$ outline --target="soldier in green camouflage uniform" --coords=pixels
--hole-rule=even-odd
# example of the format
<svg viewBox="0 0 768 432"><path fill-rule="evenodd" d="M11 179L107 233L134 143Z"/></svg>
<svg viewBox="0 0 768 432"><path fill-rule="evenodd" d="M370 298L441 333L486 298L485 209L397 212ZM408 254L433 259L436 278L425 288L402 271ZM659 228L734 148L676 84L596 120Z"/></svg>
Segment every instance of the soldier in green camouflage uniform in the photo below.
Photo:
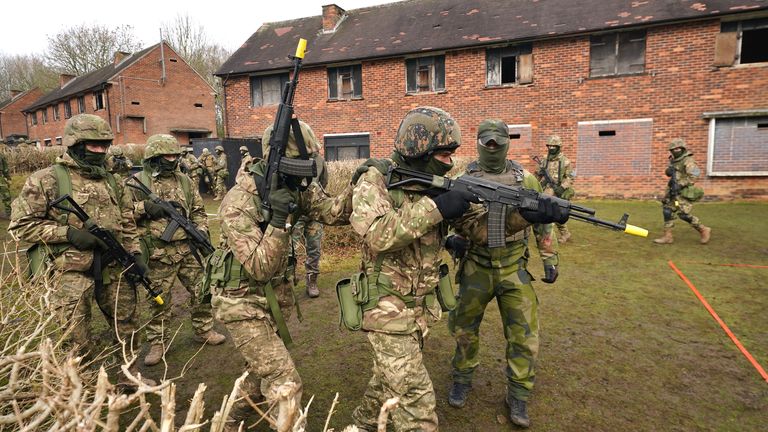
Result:
<svg viewBox="0 0 768 432"><path fill-rule="evenodd" d="M199 162L202 169L201 171L201 175L206 186L210 194L215 194L215 172L216 160L207 148L204 148L199 159Z"/></svg>
<svg viewBox="0 0 768 432"><path fill-rule="evenodd" d="M194 155L191 147L184 147L180 164L183 168L181 172L185 172L190 178L195 189L199 191L200 177L201 179L202 171L201 164Z"/></svg>
<svg viewBox="0 0 768 432"><path fill-rule="evenodd" d="M535 362L539 347L538 302L527 267L530 230L521 219L508 219L506 246L489 250L487 243L487 221L475 220L486 212L474 208L469 217L456 224L457 235L447 238L446 247L461 259L456 277L460 285L458 307L449 314L449 328L456 341L456 349L453 359L453 383L449 396L449 405L459 408L464 406L471 387L473 373L479 364L479 330L487 304L496 297L504 326L504 335L507 341L506 349L508 390L506 401L510 408L510 418L515 425L526 427L530 426L525 405L534 383ZM478 127L478 160L467 165L466 175L482 178L510 186L520 186L542 192L538 181L518 163L506 159L509 143L509 130L502 120L485 120ZM557 277L558 256L552 243L556 243L552 224L534 224L533 229L545 271L544 283L553 283Z"/></svg>
<svg viewBox="0 0 768 432"><path fill-rule="evenodd" d="M108 171L114 174L118 174L125 179L130 174L130 171L133 166L132 162L125 156L122 148L117 146L112 146L110 149L106 164Z"/></svg>
<svg viewBox="0 0 768 432"><path fill-rule="evenodd" d="M244 389L249 394L262 395L270 402L276 402L276 392L280 385L291 382L297 386L296 403L301 402L302 382L283 340L275 332L283 325L282 314L288 315L295 301L292 285L285 277L290 245L290 233L286 229L286 222L306 214L312 219L328 224L346 224L351 210L351 185L336 198L330 198L319 185L313 182L304 190L295 177L287 177L286 185L278 188L271 180L270 202L272 207L272 218L267 222L264 217L257 185L265 181L266 161L249 157L239 170L235 185L223 198L219 211L221 217L222 247L225 255L231 254L233 261L242 263L242 271L235 272L234 280L211 283L212 303L216 317L225 324L236 346L247 362L246 368L250 373ZM228 430L237 430L237 425L251 410L247 403L239 401L231 413L227 424ZM304 141L309 144L307 151L311 154L317 139L309 126L301 122L301 128ZM299 158L299 149L291 131L285 155L291 158ZM265 159L268 155L272 126L264 132L263 146ZM215 277L218 272L214 262L207 278ZM288 207L295 203L299 210L289 216ZM270 308L270 301L276 308Z"/></svg>
<svg viewBox="0 0 768 432"><path fill-rule="evenodd" d="M11 203L10 182L11 178L5 153L7 146L3 145L4 149L0 153L0 200L2 200L4 214L4 218L10 218L11 212Z"/></svg>
<svg viewBox="0 0 768 432"><path fill-rule="evenodd" d="M186 232L182 229L177 229L169 243L160 239L170 221L162 206L154 203L142 192L132 189L135 217L138 223L141 240L150 268L149 278L155 291L161 293L165 301L163 305L152 304L150 312L152 317L146 328L147 340L151 346L144 360L144 364L150 366L158 364L162 359L165 346L169 341L171 307L174 288L177 278L190 295L191 319L196 341L216 345L223 343L226 338L212 329L213 320L210 303L201 302L199 293L203 274L202 266L197 260L202 258L193 255ZM177 140L172 135L158 134L148 138L143 161L143 171L134 176L161 199L173 203L202 231L208 232L207 215L201 198L190 178L178 170L180 150Z"/></svg>
<svg viewBox="0 0 768 432"><path fill-rule="evenodd" d="M653 241L658 244L669 244L673 243L672 229L674 225L674 220L677 216L682 220L687 222L700 233L700 244L706 244L710 241L711 228L704 226L696 216L691 214L694 202L699 200L703 195L703 191L695 185L695 181L700 177L701 172L693 158L693 154L687 150L685 141L680 138L672 140L669 146L670 156L670 163L665 172L670 179L663 200L664 236ZM672 190L675 185L677 190Z"/></svg>
<svg viewBox="0 0 768 432"><path fill-rule="evenodd" d="M215 194L214 200L221 200L227 192L226 181L229 175L228 168L228 162L226 154L222 146L216 146L215 150L216 150L218 157L214 168Z"/></svg>
<svg viewBox="0 0 768 432"><path fill-rule="evenodd" d="M102 272L104 286L98 290L91 270L95 253L102 253L107 246L88 231L76 216L51 207L50 203L59 197L59 190L67 191L98 225L111 231L129 252L139 255L140 249L130 196L105 168L106 153L114 137L107 122L96 115L80 114L69 119L66 124L62 140L68 151L57 159L54 166L37 171L28 177L18 197L13 203L9 231L15 239L33 243L35 247L46 247L47 251L41 266L41 274L55 281L49 304L59 323L71 343L85 352L93 348L93 339L90 329L92 299L96 299L115 335L134 344L133 348L138 348L139 335L134 333L138 327L138 300L144 295L136 293L120 275L123 269L111 262ZM136 372L136 362L129 367ZM72 188L67 188L62 182L68 182Z"/></svg>
<svg viewBox="0 0 768 432"><path fill-rule="evenodd" d="M545 193L568 200L571 200L575 194L573 187L573 183L575 179L575 174L571 166L570 160L562 153L562 139L557 135L552 135L547 140L546 146L548 151L547 155L541 162L537 176L543 188ZM566 224L556 224L559 232L558 240L560 244L564 244L570 239L571 235ZM557 184L549 184L542 172L544 171L548 172L550 176Z"/></svg>

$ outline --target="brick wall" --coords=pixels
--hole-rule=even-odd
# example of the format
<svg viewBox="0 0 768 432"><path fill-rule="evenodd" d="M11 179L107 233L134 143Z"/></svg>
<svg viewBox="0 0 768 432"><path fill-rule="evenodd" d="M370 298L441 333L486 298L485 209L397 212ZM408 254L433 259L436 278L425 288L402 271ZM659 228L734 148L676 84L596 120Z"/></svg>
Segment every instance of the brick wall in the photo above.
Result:
<svg viewBox="0 0 768 432"><path fill-rule="evenodd" d="M21 110L32 104L36 100L43 96L43 92L39 89L34 89L20 96L1 110L0 121L0 140L12 134L28 135L28 131L26 125L25 118Z"/></svg>
<svg viewBox="0 0 768 432"><path fill-rule="evenodd" d="M458 155L476 157L475 139L477 126L485 117L501 118L509 124L531 124L532 152L543 154L545 136L556 133L564 139L564 150L579 171L577 140L578 122L647 118L652 119L650 174L586 176L577 178L576 187L580 196L648 197L660 195L666 183L663 172L667 164L667 143L676 136L685 138L703 170L706 166L708 121L700 116L705 112L768 108L768 68L765 64L723 68L712 68L715 40L721 26L717 20L649 28L647 35L645 74L633 76L589 78L589 36L581 36L533 43L534 82L530 85L485 89L485 49L464 50L446 53L446 92L438 94L405 95L405 69L403 59L388 59L363 62L363 100L327 101L325 67L303 70L296 98L296 113L311 125L320 139L327 133L370 132L372 157L389 156L398 123L409 109L423 105L438 106L450 112L461 126L464 143ZM250 108L249 82L247 77L230 77L226 83L226 126L229 135L235 137L259 136L273 120L275 107ZM709 195L723 197L768 196L768 177L705 177L700 183ZM609 158L601 158L596 168L609 172L613 163ZM530 170L534 165L521 158Z"/></svg>

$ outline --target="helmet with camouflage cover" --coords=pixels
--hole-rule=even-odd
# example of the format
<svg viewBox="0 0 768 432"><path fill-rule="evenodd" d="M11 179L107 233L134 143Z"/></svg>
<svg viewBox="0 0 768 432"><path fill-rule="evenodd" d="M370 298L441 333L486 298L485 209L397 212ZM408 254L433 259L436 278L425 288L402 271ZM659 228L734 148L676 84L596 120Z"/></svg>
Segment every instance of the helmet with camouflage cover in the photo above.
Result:
<svg viewBox="0 0 768 432"><path fill-rule="evenodd" d="M248 148L245 146L240 146L239 149L240 153L248 153Z"/></svg>
<svg viewBox="0 0 768 432"><path fill-rule="evenodd" d="M299 122L300 127L307 151L310 156L315 153L319 153L320 147L318 139L309 125L302 121ZM286 157L293 158L300 158L300 153L294 135L292 128L290 131L285 153ZM272 124L265 129L262 138L262 151L264 158L268 158L270 149L269 145L273 128Z"/></svg>
<svg viewBox="0 0 768 432"><path fill-rule="evenodd" d="M670 151L674 149L679 148L687 149L684 139L680 138L676 138L670 141L669 148L668 148Z"/></svg>
<svg viewBox="0 0 768 432"><path fill-rule="evenodd" d="M223 146L219 145L218 144L215 148L215 151L218 152L224 152L224 150Z"/></svg>
<svg viewBox="0 0 768 432"><path fill-rule="evenodd" d="M547 138L547 142L546 146L554 146L561 147L562 145L562 139L557 135L552 135Z"/></svg>
<svg viewBox="0 0 768 432"><path fill-rule="evenodd" d="M416 108L408 112L401 122L396 135L394 147L399 154L407 158L418 158L440 149L457 149L461 143L461 134L459 126L449 114L441 109L426 106Z"/></svg>
<svg viewBox="0 0 768 432"><path fill-rule="evenodd" d="M210 152L208 148L203 148L202 153L203 154L210 154Z"/></svg>
<svg viewBox="0 0 768 432"><path fill-rule="evenodd" d="M157 134L149 137L147 143L144 154L144 162L158 155L180 155L181 151L176 138L171 135L165 134Z"/></svg>
<svg viewBox="0 0 768 432"><path fill-rule="evenodd" d="M124 153L122 148L118 146L111 146L109 150L109 153L114 156L119 157L124 156Z"/></svg>
<svg viewBox="0 0 768 432"><path fill-rule="evenodd" d="M78 114L69 119L65 126L62 142L66 147L71 147L78 143L85 141L112 141L114 136L109 125L105 120L98 116L90 114Z"/></svg>

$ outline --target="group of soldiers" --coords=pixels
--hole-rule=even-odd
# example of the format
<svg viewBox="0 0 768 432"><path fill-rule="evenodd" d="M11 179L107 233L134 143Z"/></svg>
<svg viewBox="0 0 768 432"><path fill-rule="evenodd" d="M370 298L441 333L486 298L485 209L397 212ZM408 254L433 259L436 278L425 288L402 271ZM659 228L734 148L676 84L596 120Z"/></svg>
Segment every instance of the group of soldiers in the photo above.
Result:
<svg viewBox="0 0 768 432"><path fill-rule="evenodd" d="M13 205L9 231L15 238L45 247L45 264L37 276L57 279L50 305L74 349L90 354L90 302L97 301L116 337L130 342L139 350L137 295L120 280L121 268L110 262L95 276L92 265L106 246L78 219L49 204L67 192L97 224L112 231L148 273L153 288L164 296L164 305L153 304L146 332L149 349L143 360L148 367L161 362L169 340L169 307L177 278L188 292L195 341L215 345L226 342L226 336L212 329L213 319L222 322L250 372L242 391L275 403L282 384L293 383L295 403L302 401L302 381L287 347L285 323L297 298L293 294L294 238L300 232L319 243L318 224L349 225L362 239L360 268L367 296L359 318L374 353L372 376L352 419L361 430L376 430L380 406L392 396L401 401L390 417L395 430L437 431L436 395L423 358L423 347L432 325L447 311L449 329L456 342L448 401L451 407L463 408L471 392L473 373L478 368L479 329L488 302L497 299L506 341L506 402L512 424L525 428L531 425L526 405L533 390L539 344L538 302L528 270L529 242L535 239L544 270L544 284L558 280L558 246L572 237L565 224L570 213L547 194L568 199L574 197L574 174L557 135L547 138L547 153L534 175L509 158L509 130L502 120L488 119L480 123L477 134L478 159L468 165L464 174L547 193L539 196L538 209L506 212L504 247L488 247L488 212L473 194L455 189L436 194L423 187L387 185L387 174L395 166L443 176L453 168L452 156L462 144L460 127L450 114L434 106L410 110L399 125L390 158L370 159L357 168L345 189L332 198L325 190L327 176L317 138L309 125L299 122L303 140L296 140L291 130L284 157L315 159L319 177L307 184L290 176L266 178L266 161L244 153L234 186L227 192L216 187L222 235L216 251L204 261L194 254L185 230L176 230L170 240L161 238L168 225L167 210L106 169L123 163L113 151L107 164L107 154L114 137L105 120L85 113L68 120L62 141L68 150L52 166L30 175ZM147 140L142 169L135 177L161 199L170 202L207 235L209 223L197 185L204 166L218 174L227 167L223 148L217 148L218 162L206 151L198 161L170 135L153 135ZM674 140L669 199L664 202L665 228L676 213L709 238L709 230L689 213L697 191L691 190L698 171L683 143ZM236 430L253 408L241 397L227 419L227 430ZM459 284L456 305L448 307L435 288L453 279ZM307 259L307 294L317 297L317 263ZM443 250L448 250L458 263L455 278L444 271ZM269 213L264 212L260 193L266 181L270 183ZM271 126L263 133L263 158L270 156ZM119 376L118 380L128 391L136 383Z"/></svg>

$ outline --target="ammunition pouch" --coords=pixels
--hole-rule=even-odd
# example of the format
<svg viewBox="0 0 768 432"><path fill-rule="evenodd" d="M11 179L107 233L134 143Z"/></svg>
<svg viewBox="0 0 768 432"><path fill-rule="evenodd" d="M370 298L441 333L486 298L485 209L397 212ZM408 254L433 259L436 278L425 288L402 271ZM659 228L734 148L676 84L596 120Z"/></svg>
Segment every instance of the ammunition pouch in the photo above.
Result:
<svg viewBox="0 0 768 432"><path fill-rule="evenodd" d="M704 193L703 189L693 185L684 186L680 191L679 195L689 201L694 202L699 201L703 197Z"/></svg>
<svg viewBox="0 0 768 432"><path fill-rule="evenodd" d="M70 246L67 244L55 244L49 245L38 243L34 243L27 249L26 254L28 261L27 275L30 279L44 273L46 269L50 268L52 266L54 257L60 254Z"/></svg>
<svg viewBox="0 0 768 432"><path fill-rule="evenodd" d="M441 264L439 268L439 274L440 276L437 288L435 292L438 301L443 312L448 312L452 311L457 307L458 301L457 294L449 274L449 268L447 264Z"/></svg>

